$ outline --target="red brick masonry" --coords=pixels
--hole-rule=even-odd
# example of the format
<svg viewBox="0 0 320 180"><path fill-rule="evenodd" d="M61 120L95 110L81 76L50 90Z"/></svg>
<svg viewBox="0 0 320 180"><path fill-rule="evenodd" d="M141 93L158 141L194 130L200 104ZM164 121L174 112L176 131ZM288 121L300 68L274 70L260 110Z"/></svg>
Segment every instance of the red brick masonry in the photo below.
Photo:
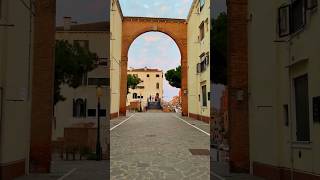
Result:
<svg viewBox="0 0 320 180"><path fill-rule="evenodd" d="M228 3L228 75L228 95L229 103L228 101L229 119L229 140L228 138L230 149L230 168L232 172L243 172L248 173L250 169L249 144L249 127L248 104L248 51L247 22L248 8L247 6L248 0L229 0ZM242 93L243 97L238 100L237 95Z"/></svg>
<svg viewBox="0 0 320 180"><path fill-rule="evenodd" d="M189 113L189 117L194 118L194 119L202 121L206 123L210 123L210 117L202 116L197 114Z"/></svg>
<svg viewBox="0 0 320 180"><path fill-rule="evenodd" d="M266 179L267 180L291 180L291 172L289 168L279 167L274 166L256 162L253 162L253 174L256 176L262 177ZM320 175L294 170L293 175L293 179L296 180L320 180Z"/></svg>
<svg viewBox="0 0 320 180"><path fill-rule="evenodd" d="M0 164L0 179L3 180L12 180L17 177L25 175L25 159L21 159L23 160L20 160L8 163Z"/></svg>
<svg viewBox="0 0 320 180"><path fill-rule="evenodd" d="M31 128L30 141L30 172L35 173L46 173L50 172L51 156L51 139L53 115L53 101L54 77L54 55L55 33L55 0L36 0L35 3L34 32L34 42L33 46L34 50L33 69L32 92Z"/></svg>
<svg viewBox="0 0 320 180"><path fill-rule="evenodd" d="M110 119L115 119L115 118L119 117L119 113L117 112L115 113L111 113L110 115Z"/></svg>
<svg viewBox="0 0 320 180"><path fill-rule="evenodd" d="M187 24L186 20L176 19L157 18L135 17L124 17L122 27L122 42L121 73L120 96L120 107L119 112L122 117L126 115L127 79L127 75L128 51L132 43L137 37L146 32L155 31L164 33L171 37L176 43L179 48L181 55L182 78L181 87L182 92L187 92L187 85L188 81L187 70L188 67L187 62ZM185 117L188 113L188 98L187 93L182 93L182 113Z"/></svg>

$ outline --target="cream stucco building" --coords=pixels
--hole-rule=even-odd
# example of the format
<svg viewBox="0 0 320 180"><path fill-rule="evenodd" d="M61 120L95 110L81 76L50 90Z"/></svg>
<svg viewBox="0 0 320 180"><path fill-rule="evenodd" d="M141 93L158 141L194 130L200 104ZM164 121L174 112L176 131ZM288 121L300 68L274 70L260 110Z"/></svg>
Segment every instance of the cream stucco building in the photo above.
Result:
<svg viewBox="0 0 320 180"><path fill-rule="evenodd" d="M119 3L118 0L111 0L110 13L110 33L111 31L110 38L110 91L111 95L110 99L111 101L110 108L110 112L111 118L114 118L119 116L120 99L120 90L121 60L122 38L122 20L123 16L121 8Z"/></svg>
<svg viewBox="0 0 320 180"><path fill-rule="evenodd" d="M24 174L29 168L30 131L31 119L31 95L32 77L33 51L33 18L31 13L20 1L2 0L0 3L0 84L0 179L4 179ZM12 166L16 167L13 173ZM29 1L24 1L28 4L29 4Z"/></svg>
<svg viewBox="0 0 320 180"><path fill-rule="evenodd" d="M135 69L131 68L128 70L128 74L138 77L142 82L136 86L138 87L134 89L129 88L129 92L127 96L127 106L128 106L133 102L141 102L141 106L143 110L147 105L148 101L160 101L163 97L163 79L164 75L162 70L156 69L152 69L145 67L146 68L141 68Z"/></svg>
<svg viewBox="0 0 320 180"><path fill-rule="evenodd" d="M86 124L92 124L92 127L96 127L98 111L97 106L98 100L96 95L97 91L97 86L101 85L103 94L100 100L101 133L108 128L107 120L109 117L110 88L109 65L109 40L110 36L109 27L109 22L104 21L84 24L77 24L73 23L71 17L64 17L64 26L57 27L56 32L56 40L66 40L72 44L79 43L82 47L87 48L92 52L97 54L98 57L97 62L97 67L83 76L83 81L81 86L75 89L66 85L61 85L61 93L67 100L59 102L55 105L55 119L52 128L52 140L56 140L64 137L64 129L70 127L80 127ZM102 143L105 149L106 143ZM102 134L101 137L103 139Z"/></svg>
<svg viewBox="0 0 320 180"><path fill-rule="evenodd" d="M210 0L194 0L187 19L188 25L188 43L187 47L188 55L188 108L189 116L209 122L210 112L210 46Z"/></svg>
<svg viewBox="0 0 320 180"><path fill-rule="evenodd" d="M312 179L312 176L319 178L320 170L320 69L320 50L319 46L320 36L320 14L317 0L304 1L300 0L292 1L281 0L263 1L249 0L248 7L248 27L249 103L250 151L250 158L252 170L262 176L271 178L274 172L281 174L276 179L281 179L288 175L293 174L295 179ZM254 170L260 168L259 173Z"/></svg>

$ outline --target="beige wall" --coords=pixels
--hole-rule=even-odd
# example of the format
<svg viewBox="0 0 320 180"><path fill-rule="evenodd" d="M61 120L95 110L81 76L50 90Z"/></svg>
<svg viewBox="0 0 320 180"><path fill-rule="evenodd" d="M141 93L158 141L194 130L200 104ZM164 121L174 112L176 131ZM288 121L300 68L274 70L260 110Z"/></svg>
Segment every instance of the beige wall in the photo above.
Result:
<svg viewBox="0 0 320 180"><path fill-rule="evenodd" d="M202 91L201 86L206 84L207 93L207 97L210 90L210 67L208 66L206 70L201 73L197 73L197 64L200 63L200 54L210 52L210 0L206 0L204 8L200 11L200 7L199 0L195 0L188 18L188 109L189 113L195 114L208 117L210 116L210 101L207 102L207 107L202 107ZM199 42L198 38L199 34L200 34L199 27L204 20L208 19L208 24L205 23L205 35L203 40ZM200 96L200 102L199 99L199 94Z"/></svg>
<svg viewBox="0 0 320 180"><path fill-rule="evenodd" d="M53 134L52 139L55 140L60 137L64 137L64 128L69 127L75 124L82 123L90 122L97 123L97 117L77 118L73 117L73 99L82 98L87 99L87 109L97 109L96 86L81 86L76 89L74 89L64 84L61 89L62 95L67 98L66 101L60 102L55 106L55 114L56 122L53 126ZM99 58L109 58L109 48L108 44L109 38L109 32L83 32L61 31L57 31L56 34L56 40L66 40L70 43L73 43L74 40L89 40L89 50L97 54ZM88 73L87 78L109 78L109 66L99 66L92 71ZM101 109L108 109L107 103L110 101L109 90L110 86L102 86L103 90L103 95L101 98ZM104 125L109 116L101 118ZM106 115L109 115L108 111Z"/></svg>
<svg viewBox="0 0 320 180"><path fill-rule="evenodd" d="M122 42L122 14L121 10L118 5L117 0L112 0L111 2L110 21L110 30L111 34L110 47L110 59L111 63L110 70L110 82L111 94L110 113L118 113L120 105L120 69Z"/></svg>
<svg viewBox="0 0 320 180"><path fill-rule="evenodd" d="M138 76L143 82L138 85L138 86L142 86L145 88L141 89L138 88L134 89L129 88L129 93L127 96L127 105L129 105L131 101L132 102L139 101L140 103L140 99L133 99L133 93L137 93L138 96L140 96L140 93L143 97L143 99L141 99L141 104L142 108L146 107L148 98L151 96L155 97L157 92L158 94L159 92L159 96L162 100L163 96L163 76L164 76L162 71L160 72L140 71L139 72L133 71L128 71L128 74L137 74ZM156 83L159 83L159 89L156 88ZM158 73L159 77L155 77ZM149 74L149 77L147 77L147 74Z"/></svg>
<svg viewBox="0 0 320 180"><path fill-rule="evenodd" d="M28 159L30 134L30 107L31 99L29 95L31 82L31 77L32 53L29 57L29 44L33 37L30 37L30 28L29 23L30 21L29 12L20 1L2 0L2 7L0 19L0 24L14 24L14 27L0 27L0 86L3 91L3 97L0 97L1 107L0 116L0 165L7 163L24 159ZM26 167L28 167L28 163L26 163ZM30 3L27 0L26 3Z"/></svg>
<svg viewBox="0 0 320 180"><path fill-rule="evenodd" d="M64 137L64 128L74 126L72 125L83 123L88 123L93 122L96 126L97 120L97 113L95 117L88 117L88 112L86 117L81 118L73 117L73 99L81 98L86 100L86 111L89 109L97 109L96 86L90 85L85 86L81 86L76 89L74 89L66 85L61 87L61 92L64 97L66 97L66 100L58 103L55 107L55 121L53 125L52 136L52 140L56 140L60 137ZM99 58L105 58L109 58L109 42L110 36L109 32L80 32L64 31L56 32L56 40L66 40L70 43L73 43L74 40L89 40L89 51L96 53ZM110 86L102 86L103 94L100 100L101 109L106 109L106 117L101 117L100 121L101 123L101 142L106 142L102 144L103 152L107 151L106 150L106 144L109 142L107 137L109 134L104 133L109 127L108 123L110 118L109 106L110 98ZM87 78L106 78L110 79L109 68L110 61L108 60L108 66L99 66L87 74Z"/></svg>
<svg viewBox="0 0 320 180"><path fill-rule="evenodd" d="M299 33L292 36L291 47L287 41L289 37L285 38L279 38L277 30L277 9L287 1L282 0L264 1L258 2L253 0L249 0L249 7L248 12L253 15L248 27L249 43L249 95L250 141L251 161L290 168L292 164L295 169L302 171L319 174L320 172L320 124L313 121L312 102L312 98L320 95L320 63L319 59L320 55L319 47L318 43L320 39L319 33L320 31L320 17L319 10L311 14L308 10L306 27ZM296 142L296 136L294 90L292 82L294 78L308 72L309 94L309 101L310 143ZM284 111L283 104L289 104L289 126L285 126ZM292 151L293 165L290 160ZM289 147L292 141L293 148ZM301 153L301 158L298 157L300 151Z"/></svg>

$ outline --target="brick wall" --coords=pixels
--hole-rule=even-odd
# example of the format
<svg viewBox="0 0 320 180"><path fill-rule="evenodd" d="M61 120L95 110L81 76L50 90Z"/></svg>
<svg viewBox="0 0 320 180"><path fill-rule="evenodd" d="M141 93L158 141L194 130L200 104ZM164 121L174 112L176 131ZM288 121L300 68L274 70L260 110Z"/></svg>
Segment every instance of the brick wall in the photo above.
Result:
<svg viewBox="0 0 320 180"><path fill-rule="evenodd" d="M247 53L248 49L247 30L247 0L229 0L228 3L228 69L229 109L230 134L229 138L230 152L230 167L232 172L249 172L250 165L249 154L249 147L248 102L248 98L247 94L248 90L248 57ZM243 91L243 100L238 99L238 95Z"/></svg>
<svg viewBox="0 0 320 180"><path fill-rule="evenodd" d="M50 171L51 151L51 127L53 116L53 99L54 65L54 59L55 25L55 0L36 0L35 4L34 31L34 48L33 71L32 94L31 128L30 160L30 171L32 172L45 173Z"/></svg>
<svg viewBox="0 0 320 180"><path fill-rule="evenodd" d="M0 164L0 179L3 180L11 180L17 177L25 175L25 159L24 159L22 160L21 160L13 162L2 164Z"/></svg>

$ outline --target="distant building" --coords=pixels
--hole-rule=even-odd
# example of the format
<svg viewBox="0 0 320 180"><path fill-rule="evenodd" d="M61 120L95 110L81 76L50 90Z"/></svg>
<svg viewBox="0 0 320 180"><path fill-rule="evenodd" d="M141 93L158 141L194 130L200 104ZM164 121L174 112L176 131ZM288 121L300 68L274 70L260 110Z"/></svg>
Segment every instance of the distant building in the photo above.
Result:
<svg viewBox="0 0 320 180"><path fill-rule="evenodd" d="M64 97L66 97L66 101L58 102L55 107L55 119L53 123L53 132L52 139L57 140L64 137L65 128L74 127L96 127L97 117L98 113L97 106L97 100L96 93L98 84L102 86L103 92L103 96L100 98L101 106L100 112L102 127L100 128L105 129L107 125L106 120L109 115L109 106L110 96L108 95L110 90L109 63L109 47L108 43L110 34L109 31L109 22L104 21L84 24L75 24L70 17L64 17L64 26L58 27L56 29L56 40L67 40L69 43L74 44L78 43L85 48L87 48L92 52L98 54L97 66L94 70L83 75L83 81L81 86L75 89L64 84L61 88L61 92Z"/></svg>
<svg viewBox="0 0 320 180"><path fill-rule="evenodd" d="M163 97L163 71L158 69L152 69L145 67L146 68L142 68L136 69L130 68L127 73L131 75L135 76L141 79L142 82L134 89L129 88L129 92L127 95L127 106L130 106L131 103L136 104L141 102L141 106L143 110L147 105L147 101L160 101Z"/></svg>

